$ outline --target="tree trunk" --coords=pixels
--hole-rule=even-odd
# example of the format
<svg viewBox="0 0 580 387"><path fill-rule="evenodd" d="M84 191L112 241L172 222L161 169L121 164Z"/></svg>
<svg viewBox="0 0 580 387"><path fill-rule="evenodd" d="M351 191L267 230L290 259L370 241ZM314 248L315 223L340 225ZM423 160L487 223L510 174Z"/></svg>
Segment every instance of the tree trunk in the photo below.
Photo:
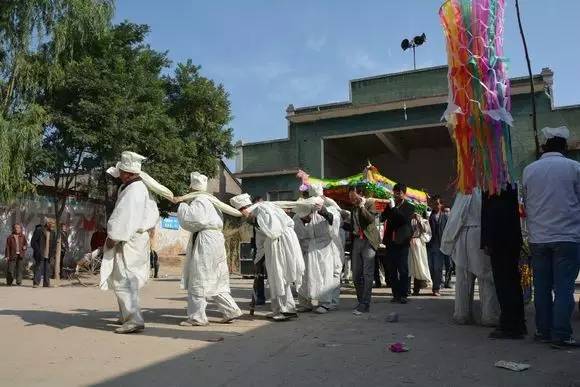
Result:
<svg viewBox="0 0 580 387"><path fill-rule="evenodd" d="M519 4L519 0L516 0L515 3L518 22L520 34L522 39L524 50L527 63L531 93L532 112L533 128L536 152L536 159L539 159L540 155L540 148L538 136L537 123L536 101L535 96L535 90L531 65L527 44L522 24Z"/></svg>

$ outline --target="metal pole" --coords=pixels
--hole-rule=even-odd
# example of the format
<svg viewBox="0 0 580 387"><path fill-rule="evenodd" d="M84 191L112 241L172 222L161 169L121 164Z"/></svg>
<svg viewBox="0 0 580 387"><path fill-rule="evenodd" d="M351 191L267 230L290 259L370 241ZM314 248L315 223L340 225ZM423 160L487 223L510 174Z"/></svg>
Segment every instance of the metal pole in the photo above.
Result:
<svg viewBox="0 0 580 387"><path fill-rule="evenodd" d="M415 45L412 46L413 50L413 56L414 70L416 70L416 58L415 49Z"/></svg>
<svg viewBox="0 0 580 387"><path fill-rule="evenodd" d="M534 85L530 59L526 40L523 29L520 12L519 1L520 0L516 0L515 3L520 34L522 39L523 44L527 63L531 93L532 110L533 128L536 152L536 158L539 159L540 155L540 147L538 138L537 123L536 101L535 96L535 89Z"/></svg>

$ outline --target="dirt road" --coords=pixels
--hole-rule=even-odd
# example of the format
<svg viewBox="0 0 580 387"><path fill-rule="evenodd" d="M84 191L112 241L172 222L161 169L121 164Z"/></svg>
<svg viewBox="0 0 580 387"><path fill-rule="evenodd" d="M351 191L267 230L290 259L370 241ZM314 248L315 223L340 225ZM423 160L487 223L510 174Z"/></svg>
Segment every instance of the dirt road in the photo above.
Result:
<svg viewBox="0 0 580 387"><path fill-rule="evenodd" d="M214 324L200 328L184 328L177 325L184 317L185 293L179 289L177 276L150 282L143 291L142 300L147 327L143 334L122 336L113 334L116 304L113 294L90 287L71 286L47 289L26 287L0 287L0 386L11 386L311 386L318 385L341 386L365 385L370 386L580 386L580 351L558 351L529 340L512 342L490 341L486 337L490 329L473 326L455 326L450 321L453 306L452 291L440 299L416 298L407 305L391 305L385 289L376 290L371 315L357 318L350 313L355 300L351 289L344 294L340 311L321 316L310 314L303 315L296 321L273 323L262 317L268 310L260 309L254 319L245 318L231 325ZM246 280L232 280L233 292L241 307L247 311L251 282ZM494 368L496 360L509 360L532 364L530 370L520 373ZM387 344L405 340L411 352L397 354L388 351ZM399 312L399 323L387 323L384 318L391 312ZM534 332L531 306L528 311L530 331ZM575 330L580 336L580 318L575 314Z"/></svg>

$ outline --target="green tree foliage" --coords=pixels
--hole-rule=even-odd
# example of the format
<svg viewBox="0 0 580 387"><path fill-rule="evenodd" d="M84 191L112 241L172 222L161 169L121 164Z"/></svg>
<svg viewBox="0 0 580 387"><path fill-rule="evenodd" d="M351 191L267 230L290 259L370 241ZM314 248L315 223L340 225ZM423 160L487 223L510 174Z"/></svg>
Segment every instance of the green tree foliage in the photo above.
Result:
<svg viewBox="0 0 580 387"><path fill-rule="evenodd" d="M100 35L109 25L113 9L112 0L1 0L0 5L0 180L0 200L5 201L13 199L16 195L30 188L24 179L25 162L30 154L32 147L38 144L42 124L45 120L44 108L35 102L39 95L45 93L63 78L62 63L71 58L75 51L83 47L86 41ZM38 54L41 53L52 60L38 61Z"/></svg>
<svg viewBox="0 0 580 387"><path fill-rule="evenodd" d="M174 76L161 76L162 71L170 65L167 55L153 50L143 42L149 30L147 26L123 23L88 44L82 53L77 50L73 59L62 65L66 78L37 101L45 107L48 116L44 130L41 150L35 153L30 162L30 173L36 176L49 176L60 192L79 187L77 176L84 176L83 183L93 183L103 193L107 192L105 169L116 162L123 150L131 150L149 157L144 170L177 193L184 193L187 189L190 171L197 170L213 175L216 171L218 159L232 155L232 130L226 126L231 119L228 96L223 87L201 76L198 67L188 63L178 65ZM61 196L57 204L59 218L65 201ZM170 204L162 201L163 208L167 209ZM89 175L95 180L86 180Z"/></svg>

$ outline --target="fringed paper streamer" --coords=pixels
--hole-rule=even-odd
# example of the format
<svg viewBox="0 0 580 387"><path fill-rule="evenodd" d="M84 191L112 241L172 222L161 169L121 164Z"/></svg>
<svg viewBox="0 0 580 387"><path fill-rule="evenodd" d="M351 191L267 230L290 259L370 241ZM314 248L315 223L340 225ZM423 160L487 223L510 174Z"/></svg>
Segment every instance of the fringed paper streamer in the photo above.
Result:
<svg viewBox="0 0 580 387"><path fill-rule="evenodd" d="M510 90L506 59L503 52L503 28L505 0L447 0L440 9L440 15L446 37L449 68L448 78L449 86L449 96L448 107L443 117L446 121L457 151L457 188L462 193L471 193L472 189L478 186L492 194L496 194L507 184L512 182L512 159L510 129L513 120L510 112Z"/></svg>

